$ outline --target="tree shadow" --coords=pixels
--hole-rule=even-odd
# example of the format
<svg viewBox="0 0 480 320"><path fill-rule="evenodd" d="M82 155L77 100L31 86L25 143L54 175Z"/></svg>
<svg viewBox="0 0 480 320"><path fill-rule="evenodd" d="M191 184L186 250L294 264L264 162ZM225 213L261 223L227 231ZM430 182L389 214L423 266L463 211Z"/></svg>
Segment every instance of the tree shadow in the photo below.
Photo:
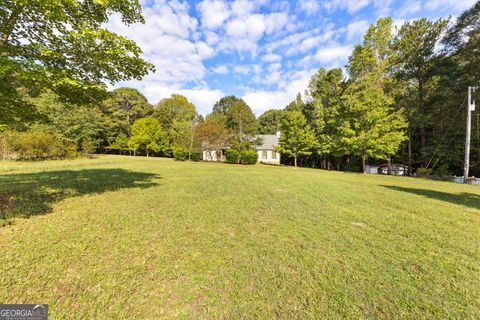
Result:
<svg viewBox="0 0 480 320"><path fill-rule="evenodd" d="M149 173L135 172L122 169L86 169L75 171L76 170L55 171L36 173L5 174L0 176L0 225L8 223L10 218L17 217L27 218L36 215L46 214L52 211L52 204L66 198L71 197L113 191L125 188L148 188L159 184L152 180L161 178L158 175Z"/></svg>
<svg viewBox="0 0 480 320"><path fill-rule="evenodd" d="M426 189L410 188L388 185L383 185L381 186L392 190L410 193L434 199L452 203L458 205L466 206L471 208L480 209L480 195L472 193L465 192L457 194L438 191Z"/></svg>

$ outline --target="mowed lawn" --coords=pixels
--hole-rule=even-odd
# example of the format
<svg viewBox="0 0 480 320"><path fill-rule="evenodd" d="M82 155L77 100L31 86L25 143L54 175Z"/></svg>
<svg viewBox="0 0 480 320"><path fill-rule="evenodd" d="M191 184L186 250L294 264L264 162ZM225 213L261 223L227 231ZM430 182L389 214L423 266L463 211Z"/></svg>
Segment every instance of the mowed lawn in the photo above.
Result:
<svg viewBox="0 0 480 320"><path fill-rule="evenodd" d="M2 214L7 216L0 227L0 303L48 303L52 319L94 318L253 319L476 319L480 318L480 188L449 183L408 178L354 174L288 167L230 165L213 163L178 162L170 159L110 156L102 156L97 159L27 163L0 162L0 196Z"/></svg>

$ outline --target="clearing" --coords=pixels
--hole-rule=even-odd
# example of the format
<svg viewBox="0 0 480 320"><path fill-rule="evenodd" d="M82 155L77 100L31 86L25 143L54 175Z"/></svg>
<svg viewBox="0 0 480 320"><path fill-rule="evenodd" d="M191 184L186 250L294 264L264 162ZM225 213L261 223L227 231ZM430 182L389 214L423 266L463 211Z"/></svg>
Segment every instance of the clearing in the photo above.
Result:
<svg viewBox="0 0 480 320"><path fill-rule="evenodd" d="M169 159L111 156L101 156L97 159L24 163L0 162L0 211L8 218L0 221L0 299L2 303L48 303L51 318L270 318L291 319L352 318L415 319L480 318L480 187L399 177L365 175L287 167L230 165L215 163L179 162Z"/></svg>

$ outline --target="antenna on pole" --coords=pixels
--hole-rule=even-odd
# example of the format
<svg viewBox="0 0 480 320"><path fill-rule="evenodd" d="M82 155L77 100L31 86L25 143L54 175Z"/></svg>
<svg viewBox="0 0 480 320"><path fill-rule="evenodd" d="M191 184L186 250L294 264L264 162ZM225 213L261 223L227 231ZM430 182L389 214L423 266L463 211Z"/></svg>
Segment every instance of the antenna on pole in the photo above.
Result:
<svg viewBox="0 0 480 320"><path fill-rule="evenodd" d="M463 183L467 183L469 175L469 169L470 149L471 127L471 112L475 110L475 100L472 94L478 89L480 89L480 87L476 87L468 86L468 95L467 112L466 133L465 148L464 171L464 176Z"/></svg>

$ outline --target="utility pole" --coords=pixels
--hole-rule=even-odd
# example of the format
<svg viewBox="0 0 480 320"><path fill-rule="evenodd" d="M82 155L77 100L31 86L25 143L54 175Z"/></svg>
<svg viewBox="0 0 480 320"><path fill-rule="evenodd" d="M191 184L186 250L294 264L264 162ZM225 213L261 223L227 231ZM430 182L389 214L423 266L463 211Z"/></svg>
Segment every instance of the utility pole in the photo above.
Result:
<svg viewBox="0 0 480 320"><path fill-rule="evenodd" d="M467 183L469 175L469 169L470 149L471 127L471 112L475 110L475 102L474 97L472 100L472 95L476 90L480 88L480 87L473 87L469 86L468 89L468 97L467 112L466 133L465 148L464 171L464 183Z"/></svg>

